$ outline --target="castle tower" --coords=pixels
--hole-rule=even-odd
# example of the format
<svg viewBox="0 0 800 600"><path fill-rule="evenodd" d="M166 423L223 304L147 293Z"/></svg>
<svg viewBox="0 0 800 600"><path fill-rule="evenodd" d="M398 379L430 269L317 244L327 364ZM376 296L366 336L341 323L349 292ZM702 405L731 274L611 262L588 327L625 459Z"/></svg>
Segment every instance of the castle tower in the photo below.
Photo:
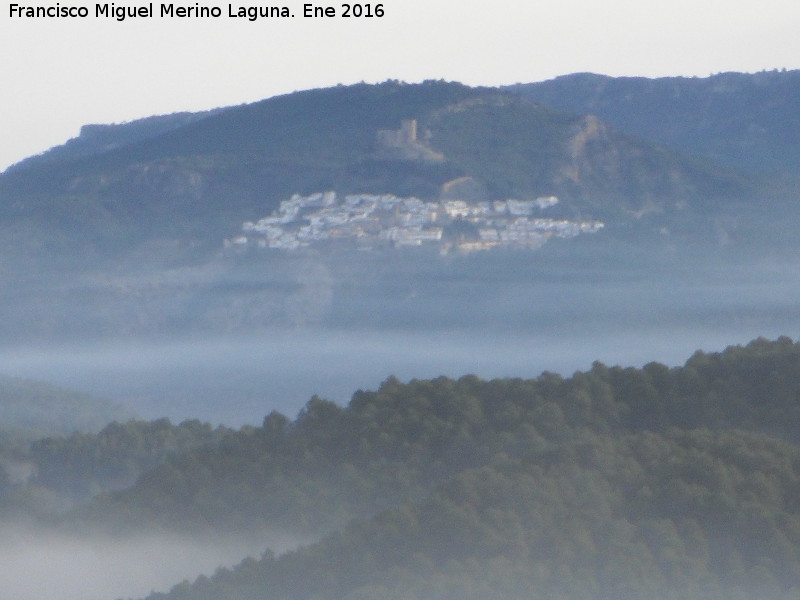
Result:
<svg viewBox="0 0 800 600"><path fill-rule="evenodd" d="M406 143L415 142L417 139L417 119L409 119L401 121L401 130L403 139Z"/></svg>

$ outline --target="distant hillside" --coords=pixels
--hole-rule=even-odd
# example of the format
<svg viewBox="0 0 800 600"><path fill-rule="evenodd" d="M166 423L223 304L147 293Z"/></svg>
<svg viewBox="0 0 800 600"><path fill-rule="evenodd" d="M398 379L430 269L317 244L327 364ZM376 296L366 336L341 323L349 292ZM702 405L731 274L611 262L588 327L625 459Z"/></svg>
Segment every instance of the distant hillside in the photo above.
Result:
<svg viewBox="0 0 800 600"><path fill-rule="evenodd" d="M734 173L620 135L597 119L559 113L507 93L442 82L428 82L416 85L388 82L299 92L221 111L176 127L178 116L158 120L145 136L145 122L108 130L112 147L93 146L86 152L64 152L19 166L0 176L0 243L33 252L45 245L66 253L77 246L109 253L125 251L152 238L168 238L213 247L244 221L269 214L281 200L294 194L330 189L341 192L390 193L436 198L442 184L459 176L473 176L494 198L557 195L572 212L613 214L620 218L649 211L661 212L693 203L727 202L754 195L752 185ZM416 158L387 153L379 133L398 129L409 118L418 122L417 148L428 148Z"/></svg>
<svg viewBox="0 0 800 600"><path fill-rule="evenodd" d="M150 422L118 419L110 422L97 432L82 430L60 435L53 433L24 444L5 435L0 436L0 512L39 513L59 512L88 501L100 493L131 487L142 473L160 464L169 456L187 452L205 444L217 443L226 431L223 427L213 428L196 420L174 425L165 418Z"/></svg>
<svg viewBox="0 0 800 600"><path fill-rule="evenodd" d="M666 146L679 151L704 156L718 163L755 172L797 172L800 162L800 70L752 73L722 73L706 78L673 77L653 79L638 77L611 77L586 73L573 74L538 83L521 84L507 88L528 98L562 110L579 114L593 114L606 123L630 135Z"/></svg>
<svg viewBox="0 0 800 600"><path fill-rule="evenodd" d="M433 113L425 122L430 131L430 144L486 185L492 198L531 196L536 190L566 199L574 211L587 215L609 218L612 222L626 222L649 212L667 213L689 207L705 212L752 194L754 190L743 177L710 163L692 159L661 147L644 144L618 132L593 116L579 116L498 95L464 102Z"/></svg>
<svg viewBox="0 0 800 600"><path fill-rule="evenodd" d="M391 194L401 198L465 201L474 207L480 201L558 197L543 217L564 223L602 221L604 226L582 250L590 264L604 254L612 264L628 263L632 246L645 257L682 255L693 262L721 248L743 257L754 253L792 255L800 244L794 222L798 209L791 186L751 176L700 155L624 133L597 116L568 112L501 90L436 81L412 84L391 81L303 91L201 115L174 115L87 130L76 141L0 174L0 278L11 283L0 295L0 307L9 318L0 324L2 335L43 337L256 329L266 324L323 322L332 306L345 315L387 315L397 323L395 280L388 277L384 288L366 285L352 264L371 263L377 273L396 263L421 287L420 272L431 272L430 281L447 281L447 266L424 255L350 257L313 248L310 254L224 253L223 243L242 234L242 225L271 215L288 198L333 190L342 198L349 194ZM472 242L492 233L482 222L461 215L448 225L441 239ZM318 294L308 273L328 270L331 293ZM495 268L504 271L507 259L494 253ZM313 305L313 317L293 317ZM410 321L419 323L425 312L419 309ZM530 222L520 224L520 230L535 231ZM577 249L576 237L568 239L569 249ZM379 299L372 305L363 304L364 297Z"/></svg>
<svg viewBox="0 0 800 600"><path fill-rule="evenodd" d="M71 160L40 162L8 171L0 177L0 241L36 253L45 234L48 246L72 252L77 243L83 250L100 248L104 255L125 251L152 238L167 238L218 248L223 238L240 226L241 222L270 212L278 202L294 193L328 189L380 191L400 190L406 193L436 193L440 184L462 173L450 166L373 160L378 130L399 127L400 121L480 93L460 85L435 83L413 86L389 83L377 86L359 85L301 92L227 110L213 116L97 155Z"/></svg>
<svg viewBox="0 0 800 600"><path fill-rule="evenodd" d="M614 436L643 431L664 433L674 429L744 430L800 444L800 420L795 398L800 386L800 345L786 338L773 342L759 339L745 348L733 347L720 354L697 353L683 367L671 369L653 362L642 369L611 367L596 363L590 371L565 378L547 373L534 380L511 379L483 381L475 377L413 381L405 385L391 377L375 392L358 391L345 409L315 396L294 421L274 412L266 418L262 426L228 434L217 447L205 446L195 452L176 457L142 477L133 488L99 500L89 513L90 517L115 523L157 522L177 529L207 527L216 530L266 527L315 534L340 527L350 519L423 497L442 481L463 469L484 467L504 456L522 458L581 438L584 432Z"/></svg>
<svg viewBox="0 0 800 600"><path fill-rule="evenodd" d="M177 585L169 594L151 594L151 600L356 599L390 600L521 599L610 600L617 598L670 600L688 597L708 600L793 597L800 586L800 433L797 404L800 345L787 337L772 341L761 339L714 354L697 352L680 368L651 363L640 369L595 365L566 379L548 372L535 379L482 380L473 376L402 382L390 377L377 391L357 391L346 408L315 397L294 420L272 412L259 427L213 432L194 423L171 429L170 425L110 427L97 438L46 443L49 480L58 482L58 451L70 457L69 473L79 474L111 447L136 456L142 445L114 441L155 438L189 442L126 490L102 496L67 519L83 531L103 523L119 532L127 525L138 532L153 525L192 532L285 531L306 536L328 532L319 542L279 557L267 552L259 559L247 558L238 567Z"/></svg>
<svg viewBox="0 0 800 600"><path fill-rule="evenodd" d="M61 434L65 435L78 431L97 431L112 421L131 418L132 414L113 402L57 387L46 383L4 376L0 376L0 433L14 437L33 438Z"/></svg>
<svg viewBox="0 0 800 600"><path fill-rule="evenodd" d="M8 170L26 169L37 165L58 162L67 162L86 157L98 155L151 138L155 137L215 114L223 109L193 113L185 112L148 117L118 124L91 124L82 126L78 136L69 140L64 144L23 160L11 166Z"/></svg>
<svg viewBox="0 0 800 600"><path fill-rule="evenodd" d="M797 448L741 432L718 434L707 431L675 432L596 439L588 435L580 442L564 444L550 453L521 460L501 460L493 466L464 471L443 483L425 501L404 504L370 519L358 521L317 544L280 556L267 553L259 560L248 558L235 567L177 585L168 593L152 593L147 600L487 600L617 600L669 600L686 597L698 600L739 600L792 598L800 581L797 504L790 499L797 484Z"/></svg>

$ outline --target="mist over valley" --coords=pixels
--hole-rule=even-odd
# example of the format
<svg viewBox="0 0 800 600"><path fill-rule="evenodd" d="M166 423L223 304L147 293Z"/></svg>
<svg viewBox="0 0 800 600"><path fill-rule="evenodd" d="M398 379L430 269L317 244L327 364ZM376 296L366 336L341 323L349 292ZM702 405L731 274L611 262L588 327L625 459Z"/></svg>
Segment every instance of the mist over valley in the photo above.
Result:
<svg viewBox="0 0 800 600"><path fill-rule="evenodd" d="M229 332L215 330L166 335L92 337L76 341L18 343L0 350L0 359L7 374L49 381L116 401L134 414L147 418L168 417L177 422L191 417L231 426L258 423L271 409L294 415L314 393L344 405L354 390L373 388L391 374L403 379L472 374L487 378L511 376L534 377L546 370L568 375L597 361L636 367L655 360L675 367L698 349L717 350L761 336L772 338L795 331L800 309L796 301L800 286L796 265L750 266L703 273L678 282L661 272L604 275L572 273L554 280L551 274L519 281L487 283L484 279L457 279L425 287L401 282L387 272L384 282L374 282L357 297L339 298L339 291L331 291L324 311L314 307L315 324L257 323ZM378 288L393 281L392 291Z"/></svg>
<svg viewBox="0 0 800 600"><path fill-rule="evenodd" d="M4 567L0 576L4 597L22 600L43 600L56 597L99 600L146 595L156 589L165 589L184 579L193 579L200 573L212 574L219 566L233 566L246 556L259 556L269 545L279 551L292 548L297 542L289 543L277 535L273 543L266 536L257 542L246 538L202 539L152 532L128 536L104 536L70 535L36 526L13 522L0 524L4 541L0 546L0 554Z"/></svg>

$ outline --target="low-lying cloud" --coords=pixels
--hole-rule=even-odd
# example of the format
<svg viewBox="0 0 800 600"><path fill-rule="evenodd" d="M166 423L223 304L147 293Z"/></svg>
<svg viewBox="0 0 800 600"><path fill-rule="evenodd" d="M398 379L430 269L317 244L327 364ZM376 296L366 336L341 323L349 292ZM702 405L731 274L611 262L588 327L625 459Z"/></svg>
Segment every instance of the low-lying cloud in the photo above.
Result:
<svg viewBox="0 0 800 600"><path fill-rule="evenodd" d="M219 566L232 566L247 556L258 556L268 548L280 553L299 543L286 536L266 536L263 540L236 538L219 538L204 540L194 540L172 534L141 533L133 537L87 536L52 532L36 526L5 523L0 528L0 600L108 600L145 596L153 591L165 591L185 579L193 580L200 574L212 574Z"/></svg>

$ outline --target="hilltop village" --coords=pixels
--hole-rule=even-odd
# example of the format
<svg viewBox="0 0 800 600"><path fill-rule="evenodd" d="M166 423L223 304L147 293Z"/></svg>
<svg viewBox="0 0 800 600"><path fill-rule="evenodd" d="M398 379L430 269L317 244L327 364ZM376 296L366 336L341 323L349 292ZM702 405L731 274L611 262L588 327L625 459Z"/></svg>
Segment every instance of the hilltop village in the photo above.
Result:
<svg viewBox="0 0 800 600"><path fill-rule="evenodd" d="M556 196L540 197L534 200L506 200L469 203L463 200L446 200L427 202L414 197L403 198L392 195L356 194L339 197L333 190L305 196L295 195L281 202L276 212L255 222L245 222L239 235L225 241L225 247L232 249L251 247L289 251L326 244L338 244L365 250L393 247L436 245L442 254L452 251L469 252L504 247L537 248L551 237L569 238L584 233L595 233L604 226L603 222L558 220L541 216L549 207L558 203Z"/></svg>

